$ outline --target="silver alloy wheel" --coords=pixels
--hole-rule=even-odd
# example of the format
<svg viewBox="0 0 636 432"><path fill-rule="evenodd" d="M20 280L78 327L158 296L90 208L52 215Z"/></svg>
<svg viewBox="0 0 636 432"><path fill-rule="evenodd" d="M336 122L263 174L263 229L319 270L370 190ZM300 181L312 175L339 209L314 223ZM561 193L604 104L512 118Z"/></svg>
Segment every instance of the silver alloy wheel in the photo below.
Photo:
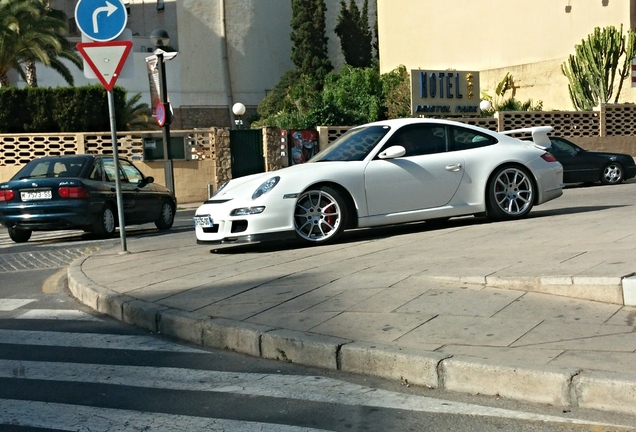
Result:
<svg viewBox="0 0 636 432"><path fill-rule="evenodd" d="M605 184L616 184L622 182L623 178L623 171L621 165L613 162L614 163L610 163L604 167L602 175L602 182Z"/></svg>
<svg viewBox="0 0 636 432"><path fill-rule="evenodd" d="M521 216L527 213L532 206L534 198L532 181L528 177L526 173L518 168L512 167L500 171L493 183L493 192L495 201L498 208L508 216Z"/></svg>
<svg viewBox="0 0 636 432"><path fill-rule="evenodd" d="M116 224L115 221L115 217L111 208L109 207L103 211L102 218L102 223L104 230L107 234L111 234L114 233Z"/></svg>
<svg viewBox="0 0 636 432"><path fill-rule="evenodd" d="M324 242L341 232L340 225L342 221L342 209L337 198L330 193L324 190L308 190L301 195L296 204L294 216L295 229L297 234L303 239L312 242Z"/></svg>

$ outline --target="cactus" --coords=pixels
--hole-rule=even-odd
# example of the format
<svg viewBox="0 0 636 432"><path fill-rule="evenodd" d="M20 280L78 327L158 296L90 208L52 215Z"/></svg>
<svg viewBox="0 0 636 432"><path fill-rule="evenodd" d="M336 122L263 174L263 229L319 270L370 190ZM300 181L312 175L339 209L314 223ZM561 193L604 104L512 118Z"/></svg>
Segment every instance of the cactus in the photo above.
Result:
<svg viewBox="0 0 636 432"><path fill-rule="evenodd" d="M632 30L628 31L626 36L623 35L623 28L621 24L620 31L613 26L602 28L596 27L592 33L578 45L575 46L575 54L570 56L561 66L561 71L569 80L568 89L571 100L576 110L591 110L598 105L610 102L615 91L614 103L618 102L624 80L631 72L631 61L636 52L636 34Z"/></svg>

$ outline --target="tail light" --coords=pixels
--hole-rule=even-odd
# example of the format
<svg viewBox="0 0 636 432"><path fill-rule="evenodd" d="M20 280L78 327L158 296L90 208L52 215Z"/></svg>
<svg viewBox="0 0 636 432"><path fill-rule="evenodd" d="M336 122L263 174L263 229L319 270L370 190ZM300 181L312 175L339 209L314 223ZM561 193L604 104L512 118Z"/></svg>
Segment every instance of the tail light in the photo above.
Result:
<svg viewBox="0 0 636 432"><path fill-rule="evenodd" d="M7 202L12 200L15 196L15 195L14 191L10 190L0 190L0 202Z"/></svg>
<svg viewBox="0 0 636 432"><path fill-rule="evenodd" d="M63 187L59 187L58 192L59 196L63 198L76 199L89 198L89 192L85 187L81 186L65 186Z"/></svg>
<svg viewBox="0 0 636 432"><path fill-rule="evenodd" d="M547 152L540 157L543 159L548 162L556 162L557 160L551 153Z"/></svg>

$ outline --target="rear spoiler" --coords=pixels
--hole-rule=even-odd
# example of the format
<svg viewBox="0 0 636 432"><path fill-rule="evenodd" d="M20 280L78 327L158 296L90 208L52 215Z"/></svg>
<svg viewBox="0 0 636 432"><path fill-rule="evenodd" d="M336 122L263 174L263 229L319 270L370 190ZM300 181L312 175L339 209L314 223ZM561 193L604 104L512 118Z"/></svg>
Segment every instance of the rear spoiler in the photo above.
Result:
<svg viewBox="0 0 636 432"><path fill-rule="evenodd" d="M545 150L551 147L551 142L547 134L551 132L555 129L551 126L541 126L539 127L535 127L518 129L500 132L501 133L507 135L511 135L517 133L531 133L534 144L541 148Z"/></svg>

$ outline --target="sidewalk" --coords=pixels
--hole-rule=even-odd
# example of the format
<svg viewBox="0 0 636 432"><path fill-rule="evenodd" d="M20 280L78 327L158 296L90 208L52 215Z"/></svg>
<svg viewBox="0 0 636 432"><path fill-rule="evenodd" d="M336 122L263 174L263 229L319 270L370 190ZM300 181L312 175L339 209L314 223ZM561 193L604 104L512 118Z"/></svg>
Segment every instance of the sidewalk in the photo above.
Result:
<svg viewBox="0 0 636 432"><path fill-rule="evenodd" d="M608 224L598 220L602 208L565 209L558 203L535 208L530 219L492 224L476 218L456 219L439 228L420 224L346 233L342 242L329 246L298 248L287 245L257 249L223 249L211 254L209 247L197 245L193 231L128 239L128 253L121 253L120 246L107 247L72 263L68 272L70 289L79 300L103 313L154 332L207 347L224 348L259 357L376 376L452 391L488 395L566 407L579 407L636 414L636 311L634 293L636 284L636 219L631 195L628 204L607 206L620 223Z"/></svg>

